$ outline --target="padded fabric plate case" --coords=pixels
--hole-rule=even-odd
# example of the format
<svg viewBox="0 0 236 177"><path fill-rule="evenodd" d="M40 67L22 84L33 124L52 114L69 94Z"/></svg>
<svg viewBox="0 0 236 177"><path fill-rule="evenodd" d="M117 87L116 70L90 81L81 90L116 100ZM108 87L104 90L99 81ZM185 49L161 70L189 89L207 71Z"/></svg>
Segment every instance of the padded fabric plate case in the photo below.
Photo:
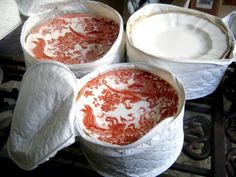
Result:
<svg viewBox="0 0 236 177"><path fill-rule="evenodd" d="M13 116L12 125L10 135L8 142L8 151L10 156L15 162L20 167L27 170L33 169L53 156L60 150L70 145L75 141L74 137L78 136L85 156L90 164L96 171L104 176L157 176L171 166L180 154L183 144L183 119L185 99L185 95L183 87L180 81L167 71L161 68L127 63L115 64L102 67L85 76L78 81L75 76L65 65L54 62L39 62L31 67L25 73ZM122 68L133 68L142 69L154 73L169 82L176 90L179 94L179 107L175 116L167 118L156 126L141 138L135 142L124 146L119 146L112 144L105 144L99 141L90 141L88 137L83 133L83 126L78 121L81 117L78 113L77 107L79 103L75 99L79 90L90 80L97 77L99 74Z"/></svg>
<svg viewBox="0 0 236 177"><path fill-rule="evenodd" d="M126 30L126 46L127 52L128 62L143 63L147 63L153 66L161 66L170 71L177 77L182 81L185 91L187 100L200 98L210 94L215 91L223 77L225 72L227 68L231 63L236 61L235 48L234 49L235 42L232 35L230 30L228 30L226 25L230 25L228 23L224 24L223 22L225 20L195 10L183 8L165 4L149 4L135 12L129 19L127 23ZM148 15L155 14L162 12L171 12L174 11L190 13L193 13L197 15L203 15L208 18L213 19L220 24L227 30L231 44L232 48L230 52L230 59L216 59L216 58L201 60L203 59L185 59L177 61L166 58L158 58L154 56L144 52L138 49L130 42L130 38L129 33L131 29L133 23L138 17L142 18Z"/></svg>
<svg viewBox="0 0 236 177"><path fill-rule="evenodd" d="M75 140L73 124L75 117L73 109L74 109L76 90L76 78L72 72L67 67L55 62L46 62L33 65L24 75L19 95L13 115L10 136L8 142L8 152L10 156L15 162L19 166L24 169L29 170L44 162L55 155L59 150L73 143Z"/></svg>

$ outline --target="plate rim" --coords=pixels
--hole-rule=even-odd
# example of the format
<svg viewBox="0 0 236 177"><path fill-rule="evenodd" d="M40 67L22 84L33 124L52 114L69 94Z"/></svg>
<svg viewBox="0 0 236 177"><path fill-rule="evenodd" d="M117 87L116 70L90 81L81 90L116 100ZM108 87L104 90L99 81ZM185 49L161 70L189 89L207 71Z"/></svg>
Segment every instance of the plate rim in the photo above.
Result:
<svg viewBox="0 0 236 177"><path fill-rule="evenodd" d="M218 59L225 59L225 58L229 53L232 46L231 47L230 37L227 30L223 23L223 21L222 24L218 24L221 23L219 19L216 17L214 20L206 16L205 14L201 13L200 14L192 12L180 11L176 10L172 10L170 11L166 11L158 12L147 15L142 15L135 19L130 22L130 24L127 23L127 38L130 45L139 51L144 53L150 56L160 59L168 59L174 61L181 61L184 59L179 59L168 57L163 57L159 55L155 55L147 52L135 46L132 40L131 34L135 25L144 19L155 15L170 14L184 14L197 17L205 20L209 22L218 28L224 35L226 39L225 41L226 45L226 49L224 50L219 58L215 58ZM192 58L190 59L199 60L204 60L207 58ZM219 21L219 23L215 22L218 21Z"/></svg>

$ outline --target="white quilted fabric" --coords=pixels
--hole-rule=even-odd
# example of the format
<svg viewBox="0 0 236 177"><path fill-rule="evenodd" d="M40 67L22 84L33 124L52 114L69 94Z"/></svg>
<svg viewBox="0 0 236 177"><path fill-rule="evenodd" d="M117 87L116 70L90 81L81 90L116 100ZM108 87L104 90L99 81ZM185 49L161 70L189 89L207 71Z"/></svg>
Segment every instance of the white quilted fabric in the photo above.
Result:
<svg viewBox="0 0 236 177"><path fill-rule="evenodd" d="M78 132L82 148L84 153L92 167L103 176L121 177L125 176L134 177L141 177L156 176L166 170L175 162L181 151L183 143L183 119L185 99L184 91L182 85L179 80L175 78L172 74L163 69L143 64L142 65L126 63L116 64L101 68L87 75L80 80L80 87L87 83L87 82L101 73L107 72L114 69L132 67L146 70L156 74L167 80L177 91L180 95L179 106L178 113L173 117L169 117L158 124L151 130L136 142L125 146L120 146L102 143L102 142L91 139L86 135L82 128L80 118L77 113L77 118L75 121L75 126L76 132Z"/></svg>
<svg viewBox="0 0 236 177"><path fill-rule="evenodd" d="M139 50L132 45L129 40L128 34L126 40L126 45L128 60L130 62L148 63L155 66L161 66L166 69L170 71L182 81L185 91L186 95L186 99L194 99L206 96L215 91L221 80L224 75L225 71L230 64L236 60L236 53L232 52L232 58L228 59L209 59L201 60L187 59L179 61L174 61L170 59L164 59L155 57L148 54ZM188 9L186 9L169 5L159 4L151 4L139 10L134 13L129 19L127 26L127 32L132 28L131 24L139 17L168 10L169 11L190 11L202 15L202 13ZM209 18L223 24L223 20L219 19L210 15L205 14ZM230 31L228 30L229 39L232 44L234 43L233 37ZM229 18L225 20L226 25L230 25L226 22ZM236 22L236 21L231 18L231 23L232 21ZM230 24L231 28L232 28L233 24ZM235 16L235 13L230 16Z"/></svg>
<svg viewBox="0 0 236 177"><path fill-rule="evenodd" d="M123 25L123 20L119 13L109 6L99 2L89 1L82 4L78 2L62 3L50 4L50 6L45 5L45 9L42 12L29 17L22 27L22 31L21 35L20 40L24 55L26 66L28 67L39 61L28 53L25 49L25 40L28 34L32 28L37 24L47 19L63 14L68 13L72 13L87 12L95 14L109 18L115 21L119 24L119 33L117 38L110 49L104 56L93 62L86 63L82 64L67 65L73 72L77 77L81 77L90 72L101 66L106 65L113 63L117 63L123 61L124 57L125 47L125 35Z"/></svg>
<svg viewBox="0 0 236 177"><path fill-rule="evenodd" d="M140 177L155 176L161 173L170 167L178 157L181 151L183 143L183 119L185 99L184 91L181 83L170 73L160 68L153 67L146 65L135 65L127 63L112 65L97 70L85 76L77 82L77 80L73 73L64 65L57 62L39 62L28 69L24 76L12 120L12 125L10 135L8 142L8 153L18 166L26 170L33 169L55 155L59 150L72 144L75 140L75 136L79 136L84 153L89 162L96 171L105 176L127 176ZM81 133L83 131L79 123L80 118L76 114L76 105L80 103L75 101L78 91L87 81L103 72L119 68L126 68L129 67L140 68L157 73L169 81L176 89L180 95L179 106L177 114L173 117L166 118L136 142L125 146L120 146L91 141L88 137Z"/></svg>
<svg viewBox="0 0 236 177"><path fill-rule="evenodd" d="M232 12L225 17L223 19L224 22L232 33L233 33L234 38L236 39L236 11L234 11Z"/></svg>
<svg viewBox="0 0 236 177"><path fill-rule="evenodd" d="M224 59L218 60L218 62L214 61L206 62L180 62L168 60L161 59L157 59L143 53L137 50L127 42L126 44L127 50L128 61L132 63L132 62L139 63L143 63L145 57L145 62L151 65L156 66L161 66L166 69L170 71L177 77L182 81L185 90L185 94L187 100L194 99L206 96L215 91L220 82L223 77L228 65L235 61L235 59Z"/></svg>
<svg viewBox="0 0 236 177"><path fill-rule="evenodd" d="M75 116L73 111L76 93L76 79L72 72L66 67L55 62L47 62L43 63L39 63L31 67L24 76L18 99L16 105L13 115L12 121L12 125L8 142L8 152L10 156L15 162L17 165L26 170L31 169L44 162L55 155L59 150L73 143L74 141L74 133L73 124Z"/></svg>
<svg viewBox="0 0 236 177"><path fill-rule="evenodd" d="M35 13L39 7L48 3L52 3L67 2L74 1L72 0L15 0L15 1L20 12L22 14L26 16L29 16Z"/></svg>
<svg viewBox="0 0 236 177"><path fill-rule="evenodd" d="M180 153L182 149L183 141L183 125L182 121L183 117L183 110L180 117L173 122L172 122L171 126L165 129L158 133L152 138L136 146L129 148L122 149L109 147L98 147L98 146L85 141L81 138L81 143L83 151L89 162L93 168L103 176L116 177L152 177L156 176L160 174L169 168L176 160Z"/></svg>

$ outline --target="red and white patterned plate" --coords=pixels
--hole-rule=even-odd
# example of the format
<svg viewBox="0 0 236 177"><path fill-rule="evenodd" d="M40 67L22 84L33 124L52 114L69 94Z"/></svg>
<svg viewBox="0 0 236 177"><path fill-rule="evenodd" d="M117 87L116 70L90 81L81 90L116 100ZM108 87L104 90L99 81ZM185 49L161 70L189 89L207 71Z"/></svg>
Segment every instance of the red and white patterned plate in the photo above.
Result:
<svg viewBox="0 0 236 177"><path fill-rule="evenodd" d="M96 15L87 13L77 13L75 14L66 14L56 17L49 19L34 27L31 31L26 38L26 50L33 56L40 60L56 60L61 62L65 64L78 64L91 62L96 60L104 56L111 47L115 41L119 33L119 25L114 21L110 19Z"/></svg>
<svg viewBox="0 0 236 177"><path fill-rule="evenodd" d="M148 132L161 121L168 117L175 116L178 110L179 96L176 90L168 82L157 75L150 73L150 72L135 68L123 68L103 73L86 83L80 91L77 98L78 105L77 109L83 117L83 123L82 128L86 135L95 139L96 140L121 146L130 144L138 140Z"/></svg>

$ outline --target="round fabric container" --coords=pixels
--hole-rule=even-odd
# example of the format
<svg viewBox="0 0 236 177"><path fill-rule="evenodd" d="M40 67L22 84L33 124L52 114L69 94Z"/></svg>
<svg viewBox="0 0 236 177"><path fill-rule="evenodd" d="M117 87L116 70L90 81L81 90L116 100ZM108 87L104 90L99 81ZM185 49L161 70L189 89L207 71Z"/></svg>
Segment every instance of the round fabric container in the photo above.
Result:
<svg viewBox="0 0 236 177"><path fill-rule="evenodd" d="M164 4L150 4L135 12L129 19L127 23L127 28L126 32L127 36L126 45L128 60L130 62L138 62L147 63L154 65L161 66L169 70L181 80L185 89L186 99L196 99L207 95L213 92L219 84L227 67L235 60L233 55L234 43L233 38L231 33L221 19L198 11Z"/></svg>
<svg viewBox="0 0 236 177"><path fill-rule="evenodd" d="M181 151L183 143L183 119L185 98L183 88L180 82L170 73L164 69L147 65L119 64L104 68L91 73L80 79L80 91L77 98L76 115L77 129L83 151L89 162L95 170L104 176L154 176L158 175L167 169L175 162ZM170 113L175 109L172 101L176 99L166 87L167 85L175 89L178 97L175 113ZM150 116L154 119L160 119L163 112L166 118L153 125ZM162 89L161 82L157 81L157 76L166 81ZM157 91L151 89L155 84ZM151 73L154 75L147 75ZM164 111L163 108L168 110ZM145 129L149 126L148 130Z"/></svg>
<svg viewBox="0 0 236 177"><path fill-rule="evenodd" d="M174 163L181 151L183 144L183 119L185 99L184 89L180 81L169 72L162 68L143 64L122 63L103 66L95 70L79 79L75 77L74 73L65 65L61 63L53 61L39 62L33 65L28 69L23 78L18 98L12 118L12 125L8 142L8 154L17 165L26 170L32 169L52 158L60 150L74 143L76 137L78 137L85 156L90 164L96 171L104 176L156 176L168 169Z"/></svg>
<svg viewBox="0 0 236 177"><path fill-rule="evenodd" d="M119 27L118 31L118 35L114 42L111 46L109 50L101 48L106 51L100 57L99 53L98 53L96 58L91 61L87 61L82 63L69 64L65 64L74 72L77 77L80 77L89 72L90 72L96 68L107 64L120 62L123 59L124 55L125 40L124 37L123 21L119 13L109 6L99 2L87 1L89 2L78 2L58 3L45 5L38 9L36 13L30 16L25 23L22 29L21 38L21 44L23 49L26 65L28 67L37 62L44 60L42 54L42 59L37 58L31 53L27 47L26 42L27 37L31 34L31 30L50 19L54 19L60 16L66 16L66 14L90 14L95 16L102 17L109 19L117 23L118 27ZM70 38L68 36L65 42L71 45L73 41L70 42ZM82 33L78 33L78 38L83 38ZM83 52L84 49L82 45L81 51L81 55L84 55ZM89 48L85 50L95 50L99 52L96 48L94 49ZM77 32L73 29L73 33L77 35ZM92 44L91 43L92 47L98 47ZM87 46L86 38L84 42ZM47 50L48 51L52 50L49 47ZM31 46L36 43L34 41ZM60 46L64 48L67 46L64 43L65 47ZM57 55L63 55L62 53ZM61 51L56 52L60 53ZM75 48L76 46L72 47Z"/></svg>

